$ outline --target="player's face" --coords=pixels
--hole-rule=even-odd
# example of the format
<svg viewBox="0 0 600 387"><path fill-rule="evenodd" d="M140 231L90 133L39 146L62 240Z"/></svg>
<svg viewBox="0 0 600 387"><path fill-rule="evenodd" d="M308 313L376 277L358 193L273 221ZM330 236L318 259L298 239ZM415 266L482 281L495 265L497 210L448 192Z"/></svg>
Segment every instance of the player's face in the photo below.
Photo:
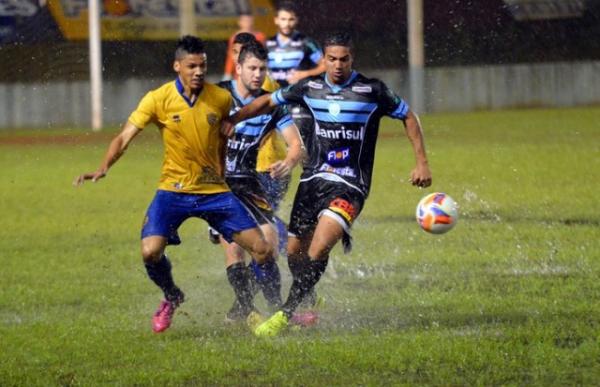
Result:
<svg viewBox="0 0 600 387"><path fill-rule="evenodd" d="M324 53L327 77L333 84L343 84L350 76L352 72L353 57L349 47L341 46L327 46Z"/></svg>
<svg viewBox="0 0 600 387"><path fill-rule="evenodd" d="M275 18L275 23L278 28L279 33L285 36L289 36L293 33L296 28L298 21L297 17L296 17L295 13L280 10Z"/></svg>
<svg viewBox="0 0 600 387"><path fill-rule="evenodd" d="M266 62L253 56L247 56L242 64L238 64L236 68L238 78L246 89L251 92L254 92L259 90L264 82L266 76L267 70Z"/></svg>
<svg viewBox="0 0 600 387"><path fill-rule="evenodd" d="M203 87L205 77L207 69L207 58L205 53L200 54L188 54L179 60L176 60L174 64L174 69L178 74L181 81L184 87L188 88L192 91L197 91Z"/></svg>

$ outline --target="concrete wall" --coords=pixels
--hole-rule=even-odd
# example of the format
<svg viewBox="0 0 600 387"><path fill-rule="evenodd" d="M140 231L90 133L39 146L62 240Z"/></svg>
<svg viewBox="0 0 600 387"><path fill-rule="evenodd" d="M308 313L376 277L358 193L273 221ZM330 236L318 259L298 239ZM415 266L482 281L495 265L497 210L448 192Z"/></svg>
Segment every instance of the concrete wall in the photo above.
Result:
<svg viewBox="0 0 600 387"><path fill-rule="evenodd" d="M600 62L573 62L565 63L524 64L520 65L432 68L425 69L425 104L427 112L464 111L521 107L561 107L600 104ZM26 83L14 83L0 84L0 128L29 127L76 127L89 125L90 105L89 82L53 82L44 84ZM129 79L125 81L105 81L103 101L105 125L117 125L125 121L145 92L160 85L169 79ZM400 95L408 99L409 90L407 69L395 70L365 70L365 75L382 79ZM219 80L212 77L211 82Z"/></svg>

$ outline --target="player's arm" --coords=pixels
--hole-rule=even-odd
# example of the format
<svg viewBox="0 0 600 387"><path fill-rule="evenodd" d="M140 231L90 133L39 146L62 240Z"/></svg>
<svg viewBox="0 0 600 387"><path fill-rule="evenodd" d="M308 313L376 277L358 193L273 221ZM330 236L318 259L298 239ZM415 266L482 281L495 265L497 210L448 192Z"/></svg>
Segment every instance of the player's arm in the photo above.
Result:
<svg viewBox="0 0 600 387"><path fill-rule="evenodd" d="M307 44L307 51L305 51L305 55L315 64L315 67L307 70L296 70L292 72L287 78L288 84L294 84L303 79L311 76L315 76L320 74L326 71L325 59L324 59L322 51L317 43L313 39L308 39Z"/></svg>
<svg viewBox="0 0 600 387"><path fill-rule="evenodd" d="M230 138L235 132L235 127L238 123L260 115L269 113L277 106L276 102L271 99L271 94L266 94L257 98L234 114L228 117L223 119L221 127L221 133Z"/></svg>
<svg viewBox="0 0 600 387"><path fill-rule="evenodd" d="M111 142L106 152L102 162L98 169L93 172L85 173L80 175L74 180L73 184L77 186L81 185L87 180L94 182L106 176L106 174L110 167L123 155L129 144L133 139L141 130L132 123L128 121L123 127L122 130Z"/></svg>
<svg viewBox="0 0 600 387"><path fill-rule="evenodd" d="M413 185L421 187L427 187L431 185L432 181L431 171L430 171L425 148L422 128L418 116L410 110L408 110L406 117L403 121L404 122L406 134L410 141L415 155L416 165L411 174L411 181Z"/></svg>
<svg viewBox="0 0 600 387"><path fill-rule="evenodd" d="M293 169L303 157L305 149L298 130L295 124L292 123L284 128L281 133L287 145L287 154L285 159L277 161L270 166L270 174L272 178L281 178L289 175Z"/></svg>
<svg viewBox="0 0 600 387"><path fill-rule="evenodd" d="M316 67L308 70L296 70L291 72L290 76L288 76L287 80L290 84L294 84L303 79L311 76L315 76L320 74L326 71L326 68L324 58L322 58L318 63Z"/></svg>

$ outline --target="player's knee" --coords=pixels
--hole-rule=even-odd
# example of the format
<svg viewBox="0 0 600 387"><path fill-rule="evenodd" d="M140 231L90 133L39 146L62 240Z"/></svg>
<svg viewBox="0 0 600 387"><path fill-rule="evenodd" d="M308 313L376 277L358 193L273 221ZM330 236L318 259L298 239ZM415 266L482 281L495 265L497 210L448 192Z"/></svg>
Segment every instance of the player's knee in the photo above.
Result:
<svg viewBox="0 0 600 387"><path fill-rule="evenodd" d="M259 263L263 263L267 261L275 258L275 250L274 246L262 238L256 242L253 247L253 256Z"/></svg>
<svg viewBox="0 0 600 387"><path fill-rule="evenodd" d="M142 243L142 255L144 263L155 263L159 261L163 254L163 252L161 248L152 244L146 243Z"/></svg>

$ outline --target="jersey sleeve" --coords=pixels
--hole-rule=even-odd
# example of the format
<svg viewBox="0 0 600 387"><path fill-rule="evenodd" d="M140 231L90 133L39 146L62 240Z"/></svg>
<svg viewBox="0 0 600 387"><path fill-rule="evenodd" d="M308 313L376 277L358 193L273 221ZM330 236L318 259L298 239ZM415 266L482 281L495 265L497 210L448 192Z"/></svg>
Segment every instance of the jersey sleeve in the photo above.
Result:
<svg viewBox="0 0 600 387"><path fill-rule="evenodd" d="M139 129L143 129L145 127L151 122L155 120L157 115L156 101L154 97L153 92L148 92L142 99L139 104L135 111L131 114L128 120Z"/></svg>
<svg viewBox="0 0 600 387"><path fill-rule="evenodd" d="M276 129L280 132L286 128L293 124L293 121L286 106L278 106L275 110L272 116L275 123Z"/></svg>
<svg viewBox="0 0 600 387"><path fill-rule="evenodd" d="M379 98L379 104L382 108L384 114L392 118L403 120L406 118L409 110L409 106L402 98L398 96L381 81L381 86Z"/></svg>
<svg viewBox="0 0 600 387"><path fill-rule="evenodd" d="M315 65L318 65L323 56L322 51L318 44L313 40L311 39L307 39L305 48L306 46L307 55L310 59Z"/></svg>
<svg viewBox="0 0 600 387"><path fill-rule="evenodd" d="M223 104L222 109L223 107L222 113L222 117L228 117L233 107L233 96L232 98L231 94L227 93L226 102Z"/></svg>
<svg viewBox="0 0 600 387"><path fill-rule="evenodd" d="M271 96L272 101L277 105L282 105L290 103L300 103L303 101L304 89L306 82L306 78L297 83L278 90L272 93Z"/></svg>

